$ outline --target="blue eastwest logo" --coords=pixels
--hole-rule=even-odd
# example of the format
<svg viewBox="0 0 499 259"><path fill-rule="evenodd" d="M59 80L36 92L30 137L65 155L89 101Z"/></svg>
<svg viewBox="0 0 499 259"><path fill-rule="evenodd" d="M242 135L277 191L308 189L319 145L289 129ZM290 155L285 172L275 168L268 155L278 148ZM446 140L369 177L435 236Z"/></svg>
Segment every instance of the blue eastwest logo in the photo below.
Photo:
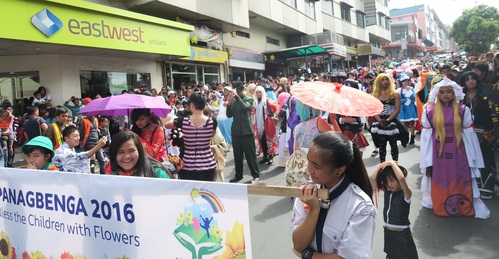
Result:
<svg viewBox="0 0 499 259"><path fill-rule="evenodd" d="M58 31L63 27L63 25L62 21L46 8L34 15L31 19L32 24L44 34L48 37L50 37Z"/></svg>

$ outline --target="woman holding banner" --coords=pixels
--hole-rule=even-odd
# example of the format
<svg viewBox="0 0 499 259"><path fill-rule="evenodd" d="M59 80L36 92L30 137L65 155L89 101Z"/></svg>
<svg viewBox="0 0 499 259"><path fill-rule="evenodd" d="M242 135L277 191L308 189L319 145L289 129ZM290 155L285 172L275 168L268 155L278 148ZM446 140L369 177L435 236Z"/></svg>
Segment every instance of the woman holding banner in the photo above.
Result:
<svg viewBox="0 0 499 259"><path fill-rule="evenodd" d="M308 152L308 171L313 182L300 186L301 192L300 199L296 199L293 210L292 229L293 250L304 259L310 259L314 255L337 255L331 258L371 258L371 251L376 221L376 210L371 199L373 191L365 166L360 155L359 148L340 133L329 131L318 135L313 141ZM327 188L329 192L329 201L318 200L317 194L319 188Z"/></svg>
<svg viewBox="0 0 499 259"><path fill-rule="evenodd" d="M166 168L163 167L158 161L147 155L144 148L136 134L130 131L122 131L114 136L109 148L109 159L110 161L105 168L105 174L111 175L134 176L154 177L163 178L171 178Z"/></svg>

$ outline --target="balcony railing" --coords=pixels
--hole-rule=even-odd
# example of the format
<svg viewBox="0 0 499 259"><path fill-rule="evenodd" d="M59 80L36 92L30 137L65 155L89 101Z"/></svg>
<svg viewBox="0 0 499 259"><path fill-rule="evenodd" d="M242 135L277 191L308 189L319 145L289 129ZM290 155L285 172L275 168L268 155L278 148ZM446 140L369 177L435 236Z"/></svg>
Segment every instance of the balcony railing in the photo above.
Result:
<svg viewBox="0 0 499 259"><path fill-rule="evenodd" d="M331 43L335 43L340 45L344 45L344 41L342 36L336 33L329 31L324 32L310 35L307 35L295 37L290 38L287 43L288 47L295 47L309 45L315 45Z"/></svg>

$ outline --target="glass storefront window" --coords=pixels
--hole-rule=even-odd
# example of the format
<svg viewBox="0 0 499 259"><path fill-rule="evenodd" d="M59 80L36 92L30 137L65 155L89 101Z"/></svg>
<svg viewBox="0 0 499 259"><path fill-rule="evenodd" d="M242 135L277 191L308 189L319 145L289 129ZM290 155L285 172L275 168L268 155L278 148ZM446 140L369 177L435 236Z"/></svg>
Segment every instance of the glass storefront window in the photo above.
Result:
<svg viewBox="0 0 499 259"><path fill-rule="evenodd" d="M151 88L150 73L135 73L117 72L95 71L80 71L80 75L81 97L94 97L98 94L104 97L110 94L113 95L117 95L121 94L123 90L131 91L135 88L140 88L142 87Z"/></svg>
<svg viewBox="0 0 499 259"><path fill-rule="evenodd" d="M196 72L196 66L191 64L172 64L172 72L176 73L179 72L192 73Z"/></svg>
<svg viewBox="0 0 499 259"><path fill-rule="evenodd" d="M37 91L40 86L40 79L38 70L31 72L0 73L0 104L9 103L14 106L14 114L21 115L25 113L28 106L31 106L34 92ZM50 87L46 87L48 93L50 96L51 92Z"/></svg>
<svg viewBox="0 0 499 259"><path fill-rule="evenodd" d="M187 85L194 85L199 83L210 84L214 82L220 82L219 66L200 65L192 64L170 63L166 63L165 66L166 71L165 73L167 86L174 89L179 89L182 82Z"/></svg>
<svg viewBox="0 0 499 259"><path fill-rule="evenodd" d="M208 66L204 66L204 73L218 74L218 67Z"/></svg>

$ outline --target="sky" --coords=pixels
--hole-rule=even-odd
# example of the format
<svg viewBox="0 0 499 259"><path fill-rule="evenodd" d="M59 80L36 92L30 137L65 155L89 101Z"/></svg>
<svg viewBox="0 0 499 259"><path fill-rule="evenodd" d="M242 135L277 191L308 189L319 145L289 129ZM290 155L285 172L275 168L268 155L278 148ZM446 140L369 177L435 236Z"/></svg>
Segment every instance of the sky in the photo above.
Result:
<svg viewBox="0 0 499 259"><path fill-rule="evenodd" d="M442 22L446 25L451 25L457 18L461 16L463 10L472 8L477 5L486 5L493 6L499 9L499 0L389 0L389 9L410 7L423 4L429 5L431 9L435 10L435 11Z"/></svg>

